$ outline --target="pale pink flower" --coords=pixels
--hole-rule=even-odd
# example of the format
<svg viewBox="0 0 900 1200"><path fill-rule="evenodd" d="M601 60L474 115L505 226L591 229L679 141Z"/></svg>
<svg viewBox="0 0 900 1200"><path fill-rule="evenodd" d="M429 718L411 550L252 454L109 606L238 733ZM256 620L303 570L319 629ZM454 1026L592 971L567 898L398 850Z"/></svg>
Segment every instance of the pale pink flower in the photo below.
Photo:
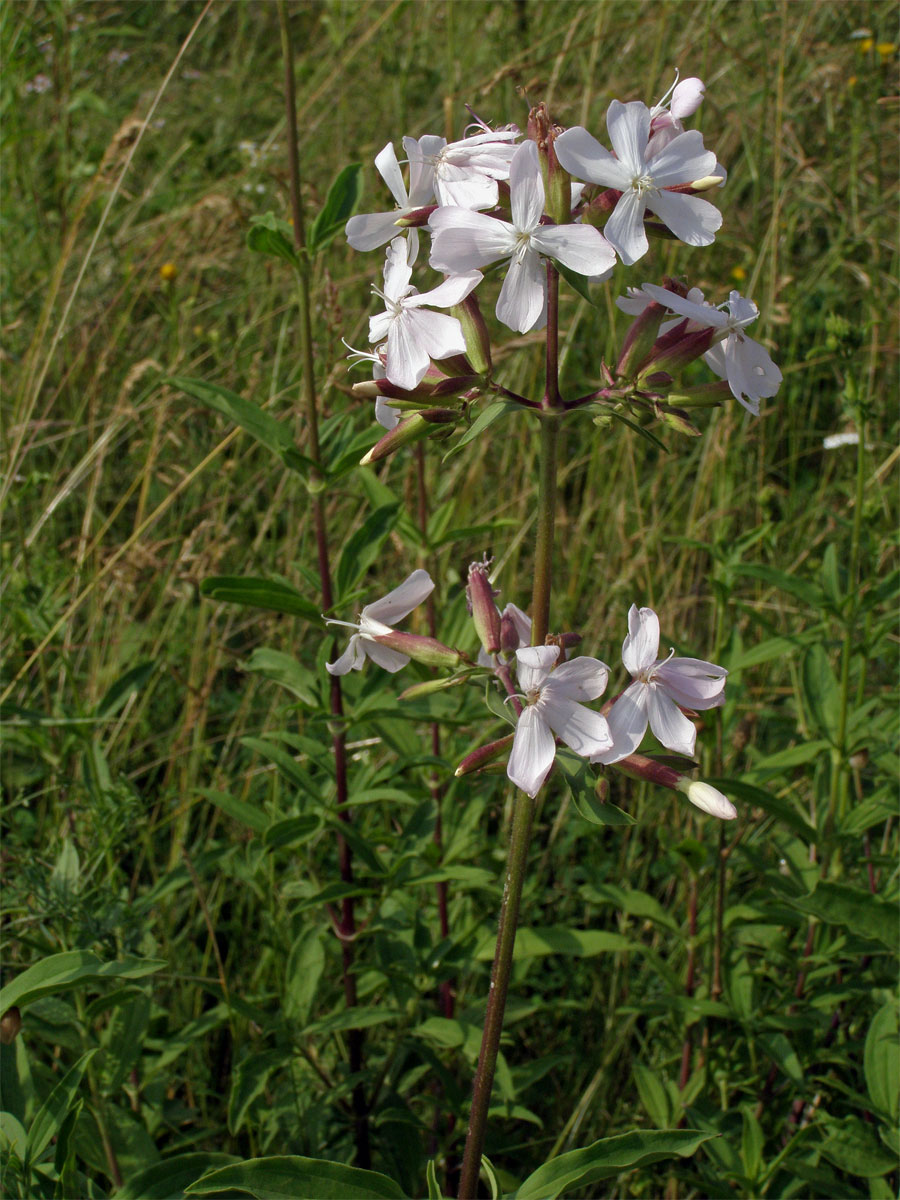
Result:
<svg viewBox="0 0 900 1200"><path fill-rule="evenodd" d="M352 670L361 670L367 657L392 674L407 665L410 660L408 656L378 642L377 637L391 634L393 626L427 598L435 586L426 570L418 569L408 576L404 582L384 597L364 607L356 624L327 618L326 624L344 626L355 630L344 653L333 663L326 663L326 670L333 675L343 675Z"/></svg>

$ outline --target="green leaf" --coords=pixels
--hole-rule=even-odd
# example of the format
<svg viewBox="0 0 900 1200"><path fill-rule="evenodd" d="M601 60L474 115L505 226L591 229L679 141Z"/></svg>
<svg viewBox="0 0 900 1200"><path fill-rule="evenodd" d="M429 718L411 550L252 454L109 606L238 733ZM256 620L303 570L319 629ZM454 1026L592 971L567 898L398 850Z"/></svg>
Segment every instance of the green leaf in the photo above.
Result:
<svg viewBox="0 0 900 1200"><path fill-rule="evenodd" d="M880 941L892 950L896 949L898 928L897 911L895 906L868 892L843 884L820 881L812 894L804 897L786 897L787 903L803 912L817 917L825 923L846 927L859 937Z"/></svg>
<svg viewBox="0 0 900 1200"><path fill-rule="evenodd" d="M897 1167L897 1156L886 1149L878 1140L872 1127L853 1116L847 1116L841 1121L832 1121L827 1124L829 1135L820 1147L822 1155L837 1168L853 1175L867 1179L883 1176Z"/></svg>
<svg viewBox="0 0 900 1200"><path fill-rule="evenodd" d="M114 979L137 979L156 972L168 965L165 961L127 957L121 960L105 963L90 951L76 950L49 956L26 970L0 990L0 1015L15 1005L23 1008L42 996L68 991L86 984Z"/></svg>
<svg viewBox="0 0 900 1200"><path fill-rule="evenodd" d="M155 670L155 662L144 662L126 672L112 685L96 707L96 716L109 717L115 714L125 703L128 698L142 688Z"/></svg>
<svg viewBox="0 0 900 1200"><path fill-rule="evenodd" d="M574 290L590 304L596 307L597 303L591 296L588 277L579 274L567 267L557 260L554 259L554 264L561 275Z"/></svg>
<svg viewBox="0 0 900 1200"><path fill-rule="evenodd" d="M322 626L322 619L318 608L290 585L278 580L268 580L256 577L213 576L203 580L200 588L201 594L217 601L244 605L301 617Z"/></svg>
<svg viewBox="0 0 900 1200"><path fill-rule="evenodd" d="M185 1189L186 1195L201 1195L231 1190L247 1193L259 1200L407 1200L395 1181L380 1173L347 1166L340 1163L297 1156L275 1156L254 1159L222 1168L206 1175Z"/></svg>
<svg viewBox="0 0 900 1200"><path fill-rule="evenodd" d="M777 796L764 789L744 781L731 778L712 778L707 782L735 800L742 800L761 809L794 831L809 845L817 842L819 836L817 832L792 805L791 801ZM767 771L769 760L764 760ZM826 743L817 743L822 747Z"/></svg>
<svg viewBox="0 0 900 1200"><path fill-rule="evenodd" d="M187 1187L202 1176L214 1170L238 1161L235 1156L212 1152L193 1152L173 1156L134 1174L114 1193L114 1200L181 1200Z"/></svg>
<svg viewBox="0 0 900 1200"><path fill-rule="evenodd" d="M86 1069L90 1061L97 1052L96 1048L84 1054L55 1086L36 1114L28 1130L26 1152L29 1163L35 1163L58 1132L75 1101Z"/></svg>
<svg viewBox="0 0 900 1200"><path fill-rule="evenodd" d="M362 188L362 166L358 162L347 166L340 171L330 188L323 207L314 219L309 236L309 252L314 255L322 249L342 230L358 205Z"/></svg>
<svg viewBox="0 0 900 1200"><path fill-rule="evenodd" d="M200 788L198 792L213 803L230 817L247 826L258 833L264 833L271 823L270 818L256 806L235 798L227 794L212 789Z"/></svg>
<svg viewBox="0 0 900 1200"><path fill-rule="evenodd" d="M824 598L820 588L807 580L800 579L765 564L753 564L739 563L732 566L736 574L756 579L777 589L784 591L802 601L805 606L816 612L822 611Z"/></svg>
<svg viewBox="0 0 900 1200"><path fill-rule="evenodd" d="M314 928L305 931L295 940L288 957L285 982L283 1010L286 1019L304 1025L308 1020L312 1006L325 963L325 954L319 931Z"/></svg>
<svg viewBox="0 0 900 1200"><path fill-rule="evenodd" d="M619 421L652 445L663 452L668 454L668 447L648 429L643 427L620 412L604 406L601 410L602 415L611 417Z"/></svg>
<svg viewBox="0 0 900 1200"><path fill-rule="evenodd" d="M232 1073L231 1086L227 1112L228 1128L233 1135L239 1132L247 1116L252 1104L264 1090L272 1072L285 1064L285 1056L282 1051L252 1052L238 1064Z"/></svg>
<svg viewBox="0 0 900 1200"><path fill-rule="evenodd" d="M896 1003L890 1000L877 1012L869 1028L866 1038L864 1052L864 1069L868 1093L876 1108L889 1117L892 1123L896 1126L900 1104L900 1051L898 1047L898 1017Z"/></svg>
<svg viewBox="0 0 900 1200"><path fill-rule="evenodd" d="M348 1009L344 1009L309 1025L303 1032L308 1035L338 1032L350 1029L362 1029L402 1019L405 1013L374 1006L358 1006Z"/></svg>
<svg viewBox="0 0 900 1200"><path fill-rule="evenodd" d="M679 924L655 897L643 891L623 888L614 884L586 884L579 889L579 895L592 904L612 904L619 912L656 922L677 933L680 928Z"/></svg>
<svg viewBox="0 0 900 1200"><path fill-rule="evenodd" d="M438 1183L436 1174L435 1161L429 1160L426 1167L426 1180L428 1192L428 1200L444 1200L443 1193Z"/></svg>
<svg viewBox="0 0 900 1200"><path fill-rule="evenodd" d="M444 464L466 445L479 436L497 419L512 412L521 412L523 406L508 399L494 402L480 412L478 416L472 424L441 460Z"/></svg>
<svg viewBox="0 0 900 1200"><path fill-rule="evenodd" d="M639 1063L635 1063L631 1068L641 1101L651 1121L657 1124L666 1125L671 1121L672 1114L668 1094L658 1073Z"/></svg>
<svg viewBox="0 0 900 1200"><path fill-rule="evenodd" d="M254 650L249 660L242 665L245 671L261 673L267 678L283 686L309 708L319 707L318 688L318 681L312 672L290 655L273 649L260 647Z"/></svg>
<svg viewBox="0 0 900 1200"><path fill-rule="evenodd" d="M318 817L311 815L286 818L276 822L268 827L263 836L263 845L269 850L282 848L286 846L301 844L310 839L320 828L320 821Z"/></svg>
<svg viewBox="0 0 900 1200"><path fill-rule="evenodd" d="M275 419L272 415L254 403L223 387L201 380L182 377L169 377L167 383L222 414L246 431L257 441L281 459L285 466L302 474L306 473L310 460L299 451L295 444L288 425Z"/></svg>
<svg viewBox="0 0 900 1200"><path fill-rule="evenodd" d="M560 954L576 957L591 957L601 953L643 949L640 945L620 934L606 931L585 931L561 926L551 927L530 927L520 928L517 933L514 954L515 961L552 954ZM479 961L491 961L494 955L495 939L489 936L476 950L475 958Z"/></svg>
<svg viewBox="0 0 900 1200"><path fill-rule="evenodd" d="M337 596L345 597L379 557L383 543L396 525L399 512L399 503L391 503L378 507L351 536L345 545L335 575Z"/></svg>
<svg viewBox="0 0 900 1200"><path fill-rule="evenodd" d="M797 1054L787 1037L781 1031L770 1034L758 1034L758 1041L772 1061L778 1066L794 1084L804 1084L804 1071Z"/></svg>
<svg viewBox="0 0 900 1200"><path fill-rule="evenodd" d="M693 1130L641 1130L600 1140L588 1147L572 1151L550 1160L531 1174L507 1200L555 1200L567 1191L587 1187L601 1180L614 1177L625 1171L673 1157L690 1157L702 1143L717 1135Z"/></svg>
<svg viewBox="0 0 900 1200"><path fill-rule="evenodd" d="M300 260L295 246L292 226L287 222L277 217L271 212L254 216L247 237L247 245L253 251L265 254L285 261L297 269L300 265Z"/></svg>
<svg viewBox="0 0 900 1200"><path fill-rule="evenodd" d="M824 648L819 643L809 648L804 656L802 667L803 690L807 710L820 733L835 743L839 731L841 703L840 686Z"/></svg>

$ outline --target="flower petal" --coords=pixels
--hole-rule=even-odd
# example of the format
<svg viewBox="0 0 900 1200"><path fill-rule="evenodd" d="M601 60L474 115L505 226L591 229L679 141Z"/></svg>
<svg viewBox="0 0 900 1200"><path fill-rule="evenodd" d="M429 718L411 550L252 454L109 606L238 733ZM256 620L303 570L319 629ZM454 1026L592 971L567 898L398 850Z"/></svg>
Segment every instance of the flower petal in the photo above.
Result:
<svg viewBox="0 0 900 1200"><path fill-rule="evenodd" d="M725 357L728 383L734 396L753 412L752 406L743 400L745 394L750 401L756 402L756 410L758 414L758 400L762 397L771 397L777 392L782 380L782 373L762 345L747 336L734 332L725 342Z"/></svg>
<svg viewBox="0 0 900 1200"><path fill-rule="evenodd" d="M545 687L538 705L542 717L553 732L578 754L588 757L611 750L614 744L606 718L600 714L564 696L549 693Z"/></svg>
<svg viewBox="0 0 900 1200"><path fill-rule="evenodd" d="M722 328L728 324L728 315L711 305L703 303L694 303L691 299L680 296L676 293L657 285L645 284L642 291L658 303L703 327Z"/></svg>
<svg viewBox="0 0 900 1200"><path fill-rule="evenodd" d="M537 144L531 140L526 140L518 148L511 161L509 177L512 221L516 229L521 232L530 232L538 226L544 207L545 195L538 154Z"/></svg>
<svg viewBox="0 0 900 1200"><path fill-rule="evenodd" d="M679 82L675 87L672 94L670 105L670 110L673 117L680 119L693 114L699 107L704 97L705 91L705 86L702 80L697 77L689 77Z"/></svg>
<svg viewBox="0 0 900 1200"><path fill-rule="evenodd" d="M396 209L386 213L374 213L358 215L350 218L345 227L345 234L351 247L359 251L368 251L386 243L397 236L396 220L403 214Z"/></svg>
<svg viewBox="0 0 900 1200"><path fill-rule="evenodd" d="M394 317L390 324L387 339L387 355L385 367L386 378L392 383L406 390L411 390L417 386L427 372L430 362L430 356L423 342L421 333L412 314L404 312ZM370 339L372 335L370 319Z"/></svg>
<svg viewBox="0 0 900 1200"><path fill-rule="evenodd" d="M546 281L544 269L538 254L529 249L523 254L512 259L499 296L495 311L498 319L510 328L520 333L543 327L546 322Z"/></svg>
<svg viewBox="0 0 900 1200"><path fill-rule="evenodd" d="M403 146L409 162L410 171L409 194L409 203L412 208L421 207L431 203L434 198L434 160L446 143L444 138L434 135L425 135L417 141L411 137L403 137Z"/></svg>
<svg viewBox="0 0 900 1200"><path fill-rule="evenodd" d="M353 634L350 639L347 647L343 654L333 663L326 663L326 670L333 675L345 675L351 670L360 670L365 660L365 655L363 639L357 634Z"/></svg>
<svg viewBox="0 0 900 1200"><path fill-rule="evenodd" d="M612 148L629 177L643 170L645 159L645 152L650 134L651 113L646 105L639 101L624 103L614 99L610 104L607 114L607 126Z"/></svg>
<svg viewBox="0 0 900 1200"><path fill-rule="evenodd" d="M592 761L599 761L607 764L614 763L633 753L640 745L646 731L648 721L647 704L649 687L641 681L635 681L616 699L606 718L613 744L611 749L599 754L592 755Z"/></svg>
<svg viewBox="0 0 900 1200"><path fill-rule="evenodd" d="M432 232L432 246L429 263L435 269L452 273L468 271L509 256L513 253L516 243L514 227L507 222L479 213L457 208L440 208L431 214L428 225Z"/></svg>
<svg viewBox="0 0 900 1200"><path fill-rule="evenodd" d="M598 698L606 688L608 677L608 667L601 661L590 657L580 656L563 663L555 669L545 685L544 694L549 694L552 688L553 697L560 696L576 701L589 701Z"/></svg>
<svg viewBox="0 0 900 1200"><path fill-rule="evenodd" d="M419 344L423 346L428 356L433 359L442 359L466 352L466 345L462 327L458 319L449 315L422 309L408 313L408 319L415 328L415 334Z"/></svg>
<svg viewBox="0 0 900 1200"><path fill-rule="evenodd" d="M613 248L604 236L592 226L575 224L538 228L532 236L531 242L541 253L560 262L566 267L582 275L590 277L604 273L615 265L616 257Z"/></svg>
<svg viewBox="0 0 900 1200"><path fill-rule="evenodd" d="M679 705L686 708L701 710L720 706L724 701L723 693L728 672L723 668L706 661L690 658L674 658L659 665L653 673L653 681L662 686L668 695Z"/></svg>
<svg viewBox="0 0 900 1200"><path fill-rule="evenodd" d="M374 641L364 640L365 654L380 667L391 673L395 673L407 665L410 660L408 656Z"/></svg>
<svg viewBox="0 0 900 1200"><path fill-rule="evenodd" d="M381 622L391 627L407 615L430 595L435 585L427 571L423 569L416 569L403 582L382 598L363 608L361 615Z"/></svg>
<svg viewBox="0 0 900 1200"><path fill-rule="evenodd" d="M680 710L674 700L669 697L661 687L651 683L648 689L649 694L647 704L650 727L654 735L663 746L689 757L693 756L696 739L696 730L693 724Z"/></svg>
<svg viewBox="0 0 900 1200"><path fill-rule="evenodd" d="M512 749L507 766L507 774L511 781L534 799L549 772L555 758L555 742L553 736L541 717L536 707L532 705L525 708L518 720Z"/></svg>
<svg viewBox="0 0 900 1200"><path fill-rule="evenodd" d="M390 141L379 153L374 160L375 166L387 185L398 206L403 207L408 204L408 197L402 173L394 149L393 145Z"/></svg>
<svg viewBox="0 0 900 1200"><path fill-rule="evenodd" d="M624 265L631 265L642 257L650 247L643 225L643 219L646 206L646 197L634 190L624 190L604 228L604 235L618 253Z"/></svg>
<svg viewBox="0 0 900 1200"><path fill-rule="evenodd" d="M624 665L632 676L636 676L648 670L656 661L659 644L659 620L654 611L646 607L639 609L635 605L631 605L628 615L629 632L623 643L622 656Z"/></svg>
<svg viewBox="0 0 900 1200"><path fill-rule="evenodd" d="M710 245L715 240L714 236L722 224L722 214L715 206L697 196L663 190L647 194L647 205L683 243L694 246Z"/></svg>
<svg viewBox="0 0 900 1200"><path fill-rule="evenodd" d="M516 651L518 685L522 691L527 693L541 688L558 660L559 650L552 646L541 646L535 647L527 646Z"/></svg>
<svg viewBox="0 0 900 1200"><path fill-rule="evenodd" d="M655 186L662 187L687 183L707 177L715 173L716 157L714 153L704 149L702 135L698 130L691 130L677 135L653 156L651 166Z"/></svg>
<svg viewBox="0 0 900 1200"><path fill-rule="evenodd" d="M461 302L483 279L482 272L475 270L460 274L453 274L432 290L407 298L405 308L417 308L424 305L440 308L450 307Z"/></svg>
<svg viewBox="0 0 900 1200"><path fill-rule="evenodd" d="M631 173L595 138L582 127L576 126L568 129L555 140L554 147L561 165L572 175L579 179L622 190L630 187Z"/></svg>

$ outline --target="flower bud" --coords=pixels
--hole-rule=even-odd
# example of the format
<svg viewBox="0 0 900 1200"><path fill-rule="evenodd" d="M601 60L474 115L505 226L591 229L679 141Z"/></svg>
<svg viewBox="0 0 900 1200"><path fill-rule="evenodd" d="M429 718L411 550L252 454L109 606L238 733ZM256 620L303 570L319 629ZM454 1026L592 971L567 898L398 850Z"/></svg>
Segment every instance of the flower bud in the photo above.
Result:
<svg viewBox="0 0 900 1200"><path fill-rule="evenodd" d="M678 389L669 393L668 400L686 408L698 408L713 407L733 397L727 380L717 380L707 383Z"/></svg>
<svg viewBox="0 0 900 1200"><path fill-rule="evenodd" d="M506 654L513 654L522 644L520 637L520 632L516 625L513 615L507 609L501 614L500 625L500 648Z"/></svg>
<svg viewBox="0 0 900 1200"><path fill-rule="evenodd" d="M491 655L499 653L501 646L501 618L494 601L496 594L488 579L488 562L470 563L467 588L467 600L479 638L486 654Z"/></svg>
<svg viewBox="0 0 900 1200"><path fill-rule="evenodd" d="M668 406L658 406L658 415L665 424L676 431L685 435L693 437L700 437L701 431L687 417L683 412Z"/></svg>
<svg viewBox="0 0 900 1200"><path fill-rule="evenodd" d="M360 461L360 466L366 466L390 456L403 446L411 444L428 436L434 429L435 422L427 419L417 412L400 421L394 428L382 436ZM449 413L448 419L455 418L456 414L446 410L442 410ZM433 412L438 410L428 410Z"/></svg>
<svg viewBox="0 0 900 1200"><path fill-rule="evenodd" d="M423 207L404 214L403 216L398 218L394 223L396 227L403 229L414 227L421 227L427 225L428 219L438 206L436 204Z"/></svg>
<svg viewBox="0 0 900 1200"><path fill-rule="evenodd" d="M691 332L686 332L688 321L684 320L668 333L658 339L649 357L639 366L637 378L642 381L649 375L659 371L670 373L676 373L708 351L712 344L715 330L709 327Z"/></svg>
<svg viewBox="0 0 900 1200"><path fill-rule="evenodd" d="M506 752L511 745L515 734L509 734L502 738L477 749L465 757L456 769L454 773L457 777L483 769Z"/></svg>
<svg viewBox="0 0 900 1200"><path fill-rule="evenodd" d="M546 105L542 102L530 110L526 136L537 144L545 194L545 212L557 224L565 224L571 221L571 176L559 163L554 146L555 138L564 130L552 122Z"/></svg>
<svg viewBox="0 0 900 1200"><path fill-rule="evenodd" d="M677 790L685 794L691 803L706 813L724 820L730 820L737 817L737 811L731 802L719 791L708 783L698 780L693 781L683 778L677 786Z"/></svg>
<svg viewBox="0 0 900 1200"><path fill-rule="evenodd" d="M616 367L616 375L620 378L629 378L636 374L639 367L650 354L658 337L660 326L666 315L666 308L652 300L633 322L626 336Z"/></svg>
<svg viewBox="0 0 900 1200"><path fill-rule="evenodd" d="M372 635L372 640L408 656L410 659L430 667L443 667L452 669L458 667L464 660L460 652L444 645L434 638L417 635L392 629L389 633Z"/></svg>
<svg viewBox="0 0 900 1200"><path fill-rule="evenodd" d="M11 1045L22 1028L22 1020L20 1010L17 1006L11 1006L0 1019L0 1044Z"/></svg>
<svg viewBox="0 0 900 1200"><path fill-rule="evenodd" d="M451 312L461 323L467 349L467 357L478 374L489 375L492 368L490 337L475 293L470 293L461 303L453 307Z"/></svg>

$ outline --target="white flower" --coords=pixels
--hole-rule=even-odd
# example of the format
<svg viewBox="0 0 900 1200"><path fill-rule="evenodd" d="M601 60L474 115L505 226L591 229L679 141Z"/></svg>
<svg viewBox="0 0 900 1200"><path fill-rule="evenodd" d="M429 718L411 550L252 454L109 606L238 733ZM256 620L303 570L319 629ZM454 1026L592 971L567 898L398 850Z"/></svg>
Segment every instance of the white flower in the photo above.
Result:
<svg viewBox="0 0 900 1200"><path fill-rule="evenodd" d="M326 624L344 626L357 630L351 637L346 650L335 663L326 663L326 668L331 675L346 675L351 670L361 670L367 656L379 666L392 673L407 665L410 660L408 656L375 641L375 637L390 634L395 623L403 618L432 592L434 584L426 570L418 569L408 576L404 582L385 596L363 608L357 624L330 619L326 619Z"/></svg>
<svg viewBox="0 0 900 1200"><path fill-rule="evenodd" d="M713 816L726 820L734 819L737 815L737 810L725 795L709 784L698 780L693 781L683 778L677 786L678 790L685 794L691 803L703 811Z"/></svg>
<svg viewBox="0 0 900 1200"><path fill-rule="evenodd" d="M409 390L415 388L427 372L431 358L441 359L466 352L466 344L460 322L455 317L423 311L423 306L448 307L461 302L484 277L476 271L449 278L433 290L420 294L410 281L412 271L404 238L398 237L391 242L384 269L384 290L372 289L385 301L386 311L370 318L369 341L377 344L387 339L386 378L396 386Z"/></svg>
<svg viewBox="0 0 900 1200"><path fill-rule="evenodd" d="M700 197L666 190L714 175L717 157L703 148L702 135L697 131L681 132L658 151L649 150L651 112L642 102L612 102L607 115L607 126L615 154L609 152L581 126L568 129L556 139L555 148L561 165L575 177L621 191L621 196L603 231L626 265L632 265L650 248L643 224L645 210L649 208L681 240L693 246L710 245L723 220L720 211Z"/></svg>
<svg viewBox="0 0 900 1200"><path fill-rule="evenodd" d="M434 202L434 172L433 159L445 143L443 138L432 135L426 135L418 140L406 136L401 140L410 165L410 181L408 193L392 142L388 143L375 158L375 165L388 187L397 204L397 208L390 212L362 214L351 217L345 228L346 239L354 249L362 251L370 250L385 244L397 235L396 221ZM413 228L408 231L410 244L409 261L414 262L418 248L418 231Z"/></svg>
<svg viewBox="0 0 900 1200"><path fill-rule="evenodd" d="M612 743L606 720L602 715L587 708L580 701L597 699L606 687L608 667L594 658L579 657L557 666L559 651L554 645L519 649L516 653L518 662L517 677L527 702L518 721L507 771L510 780L532 797L536 795L551 769L556 753L554 735L559 737L575 752L586 757L593 756L611 747Z"/></svg>
<svg viewBox="0 0 900 1200"><path fill-rule="evenodd" d="M642 290L654 300L691 321L694 327L707 327L715 330L715 344L703 356L705 363L720 377L726 379L735 398L754 415L759 415L759 399L774 396L783 380L781 372L763 347L744 333L744 328L758 317L758 309L755 303L732 291L726 304L728 312L704 302L700 289L691 289L687 299L653 284L645 284Z"/></svg>
<svg viewBox="0 0 900 1200"><path fill-rule="evenodd" d="M662 744L672 750L690 757L694 751L697 730L680 709L702 710L723 705L727 670L704 660L673 657L674 651L665 659L658 659L659 637L659 621L653 610L632 605L628 614L629 632L624 641L622 654L624 665L633 677L633 682L615 701L607 717L613 740L613 749L592 758L605 763L617 762L636 751L643 738L649 723L653 733Z"/></svg>
<svg viewBox="0 0 900 1200"><path fill-rule="evenodd" d="M379 379L383 379L386 359L386 345L377 346L373 352L357 350L352 347L342 338L343 343L352 352L347 357L353 360L352 365L365 361L373 363L378 369L378 374L373 376L372 383L377 383ZM398 424L402 414L402 410L391 406L388 399L381 395L375 395L375 420L387 430L392 430Z"/></svg>
<svg viewBox="0 0 900 1200"><path fill-rule="evenodd" d="M482 125L484 132L442 146L433 158L434 190L439 205L475 209L492 208L498 204L498 181L509 177L510 163L516 149L515 142L521 134L515 127L493 131Z"/></svg>
<svg viewBox="0 0 900 1200"><path fill-rule="evenodd" d="M553 258L583 276L595 276L612 269L616 254L601 233L587 224L541 225L545 196L536 142L529 140L517 148L510 167L511 223L487 215L458 208L438 208L428 221L433 234L430 265L442 271L461 272L507 258L511 261L495 308L498 319L521 334L546 324L546 277L541 256Z"/></svg>

